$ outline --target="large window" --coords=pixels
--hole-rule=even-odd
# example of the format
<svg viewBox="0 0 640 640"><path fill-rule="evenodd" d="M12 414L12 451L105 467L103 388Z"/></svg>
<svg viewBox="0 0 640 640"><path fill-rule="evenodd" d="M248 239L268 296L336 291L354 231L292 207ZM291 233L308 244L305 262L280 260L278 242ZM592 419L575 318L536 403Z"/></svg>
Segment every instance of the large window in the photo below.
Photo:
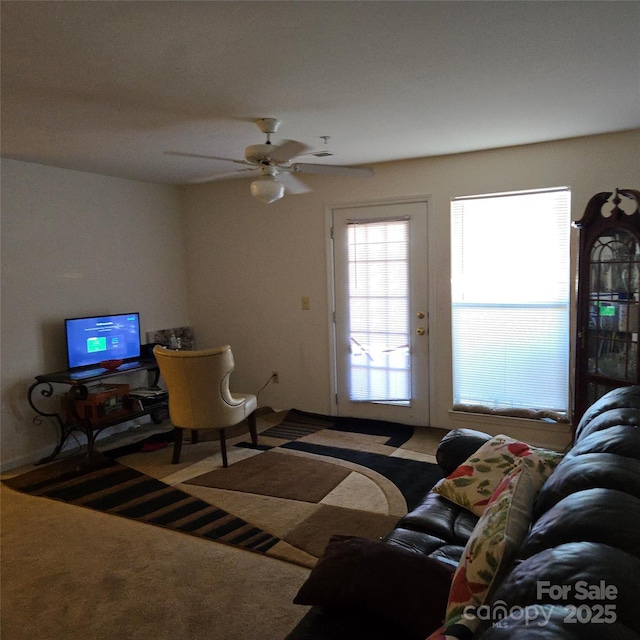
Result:
<svg viewBox="0 0 640 640"><path fill-rule="evenodd" d="M459 410L490 411L510 415L567 419L569 399L570 191L563 188L541 191L458 198L452 202L452 319L454 408Z"/></svg>

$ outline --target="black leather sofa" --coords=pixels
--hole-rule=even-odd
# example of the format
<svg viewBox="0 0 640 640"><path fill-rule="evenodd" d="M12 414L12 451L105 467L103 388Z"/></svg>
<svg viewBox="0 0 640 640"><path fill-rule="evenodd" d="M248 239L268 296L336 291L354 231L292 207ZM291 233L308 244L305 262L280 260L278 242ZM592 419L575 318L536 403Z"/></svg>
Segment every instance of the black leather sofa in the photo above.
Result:
<svg viewBox="0 0 640 640"><path fill-rule="evenodd" d="M501 610L506 616L482 623L473 637L481 640L532 639L614 639L640 638L640 421L640 385L613 390L594 403L583 416L577 428L572 447L544 484L536 500L532 525L511 566L490 600L495 610ZM454 569L478 520L471 512L434 493L428 493L418 507L402 518L383 542L436 560ZM353 639L382 640L419 640L404 629L357 607L333 607L313 606L285 640L340 640ZM437 459L445 474L450 474L492 436L475 431L462 429L449 432L439 444ZM532 622L525 612L537 607L538 615L538 622Z"/></svg>

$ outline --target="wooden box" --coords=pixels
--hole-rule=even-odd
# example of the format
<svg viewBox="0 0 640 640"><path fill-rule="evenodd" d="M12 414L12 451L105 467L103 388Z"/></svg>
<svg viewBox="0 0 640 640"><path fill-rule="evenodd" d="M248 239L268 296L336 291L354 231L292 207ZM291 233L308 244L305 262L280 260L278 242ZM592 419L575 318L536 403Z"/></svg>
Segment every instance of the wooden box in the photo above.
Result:
<svg viewBox="0 0 640 640"><path fill-rule="evenodd" d="M100 426L115 419L121 418L132 412L131 402L129 396L129 384L103 384L85 387L81 385L71 390L67 395L67 415L69 422L87 421L91 426Z"/></svg>

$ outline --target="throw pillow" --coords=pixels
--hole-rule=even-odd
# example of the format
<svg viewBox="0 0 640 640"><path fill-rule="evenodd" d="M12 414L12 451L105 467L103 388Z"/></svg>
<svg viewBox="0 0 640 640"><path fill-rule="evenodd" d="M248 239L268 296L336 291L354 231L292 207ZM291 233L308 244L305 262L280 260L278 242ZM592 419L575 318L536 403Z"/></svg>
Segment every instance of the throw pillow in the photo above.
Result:
<svg viewBox="0 0 640 640"><path fill-rule="evenodd" d="M472 640L475 630L478 625L474 624L473 626L469 627L457 625L455 626L447 626L443 625L429 636L426 640Z"/></svg>
<svg viewBox="0 0 640 640"><path fill-rule="evenodd" d="M442 626L425 640L472 640L476 631L479 626L480 620L469 617L468 619L462 618L459 623L451 624Z"/></svg>
<svg viewBox="0 0 640 640"><path fill-rule="evenodd" d="M445 634L445 626L443 625L440 627L430 635L425 639L427 640L448 640Z"/></svg>
<svg viewBox="0 0 640 640"><path fill-rule="evenodd" d="M493 585L497 584L510 564L528 532L531 521L534 496L533 486L528 466L521 461L517 467L503 479L490 499L485 512L480 519L465 548L451 586L445 622L448 633L454 624L474 628L473 610L486 602L491 593Z"/></svg>
<svg viewBox="0 0 640 640"><path fill-rule="evenodd" d="M528 468L536 495L548 477L563 458L563 454L531 446L504 435L498 435L489 440L451 474L437 483L432 490L459 505L471 511L479 517L483 514L490 498L504 477L508 474L522 461Z"/></svg>
<svg viewBox="0 0 640 640"><path fill-rule="evenodd" d="M419 637L425 637L443 623L452 577L452 569L431 557L380 541L347 536L333 536L305 583L301 587L293 602L297 604L331 606L352 610L357 609L371 615L375 615Z"/></svg>

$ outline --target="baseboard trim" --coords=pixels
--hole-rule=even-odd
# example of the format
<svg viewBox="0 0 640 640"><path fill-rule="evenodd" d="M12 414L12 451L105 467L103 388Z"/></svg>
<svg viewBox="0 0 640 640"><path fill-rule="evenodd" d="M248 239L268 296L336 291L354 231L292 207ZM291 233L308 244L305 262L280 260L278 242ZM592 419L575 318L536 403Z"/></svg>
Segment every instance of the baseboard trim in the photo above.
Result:
<svg viewBox="0 0 640 640"><path fill-rule="evenodd" d="M170 428L170 423L166 421L160 425L155 425L148 416L143 416L132 421L124 422L104 430L97 435L96 442L102 445L110 438L118 438L118 444L126 443L129 437L134 441L147 436L156 431L161 431ZM51 454L56 444L52 444L35 451L0 463L0 472L7 472L22 466L35 463ZM80 453L86 450L86 437L79 431L76 436L80 442L79 446L72 438L68 446L61 451L59 457Z"/></svg>

